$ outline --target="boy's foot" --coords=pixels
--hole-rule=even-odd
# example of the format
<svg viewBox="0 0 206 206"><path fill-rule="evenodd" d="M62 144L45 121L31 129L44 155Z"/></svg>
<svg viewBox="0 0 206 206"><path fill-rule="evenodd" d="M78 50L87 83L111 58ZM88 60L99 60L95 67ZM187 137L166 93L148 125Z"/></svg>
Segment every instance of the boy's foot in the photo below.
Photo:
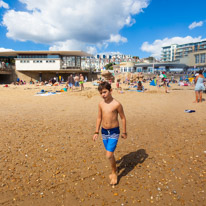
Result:
<svg viewBox="0 0 206 206"><path fill-rule="evenodd" d="M117 183L117 174L115 173L113 173L109 175L110 181L111 179L110 184L112 185L116 185Z"/></svg>
<svg viewBox="0 0 206 206"><path fill-rule="evenodd" d="M198 101L194 101L193 103L198 103Z"/></svg>

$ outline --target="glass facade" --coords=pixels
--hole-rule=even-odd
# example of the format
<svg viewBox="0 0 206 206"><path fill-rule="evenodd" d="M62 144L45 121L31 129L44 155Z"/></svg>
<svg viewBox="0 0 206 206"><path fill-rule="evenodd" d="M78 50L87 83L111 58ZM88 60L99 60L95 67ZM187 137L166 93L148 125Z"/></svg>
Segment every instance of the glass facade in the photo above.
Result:
<svg viewBox="0 0 206 206"><path fill-rule="evenodd" d="M76 59L76 67L81 67L81 57L77 56Z"/></svg>
<svg viewBox="0 0 206 206"><path fill-rule="evenodd" d="M205 54L201 54L200 57L200 63L205 63Z"/></svg>
<svg viewBox="0 0 206 206"><path fill-rule="evenodd" d="M195 55L195 62L196 64L199 63L199 54L197 55Z"/></svg>
<svg viewBox="0 0 206 206"><path fill-rule="evenodd" d="M81 67L81 57L77 56L63 56L62 59L62 68L65 69L69 67Z"/></svg>
<svg viewBox="0 0 206 206"><path fill-rule="evenodd" d="M34 55L19 55L16 57L21 59L22 57L23 59L28 58L26 59L31 58L33 59L34 58L43 58L43 59L47 58L51 59L49 58L60 58L60 56L58 55L46 55L42 54L44 55L38 54Z"/></svg>
<svg viewBox="0 0 206 206"><path fill-rule="evenodd" d="M142 72L142 68L138 68L137 67L136 72Z"/></svg>

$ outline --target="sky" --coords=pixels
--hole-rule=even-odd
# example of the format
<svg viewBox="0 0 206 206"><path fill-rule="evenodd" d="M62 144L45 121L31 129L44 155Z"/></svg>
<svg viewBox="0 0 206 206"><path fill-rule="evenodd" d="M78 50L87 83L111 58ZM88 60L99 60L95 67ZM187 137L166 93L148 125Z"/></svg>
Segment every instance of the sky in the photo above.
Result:
<svg viewBox="0 0 206 206"><path fill-rule="evenodd" d="M54 51L59 50L63 51L80 50L94 54L113 54L118 53L135 56L142 58L152 56L158 59L161 57L161 47L173 44L181 44L200 41L206 39L206 15L205 11L206 5L206 0L109 0L0 0L0 51L12 50L19 51L50 50Z"/></svg>

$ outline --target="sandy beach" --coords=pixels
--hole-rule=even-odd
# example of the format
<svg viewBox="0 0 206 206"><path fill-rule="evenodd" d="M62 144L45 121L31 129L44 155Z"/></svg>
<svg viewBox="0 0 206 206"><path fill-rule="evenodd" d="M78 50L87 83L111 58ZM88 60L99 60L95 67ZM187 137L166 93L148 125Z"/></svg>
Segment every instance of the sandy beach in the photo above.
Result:
<svg viewBox="0 0 206 206"><path fill-rule="evenodd" d="M128 140L120 139L115 153L119 172L119 182L114 188L109 185L110 164L106 158L101 136L96 143L92 141L97 115L97 106L101 98L97 90L91 83L87 83L84 91L65 92L49 96L34 96L42 90L53 91L60 90L64 86L52 87L27 85L15 86L10 84L8 88L0 86L0 131L1 136L0 147L0 205L20 205L25 206L32 205L37 206L42 205L57 206L70 205L74 206L79 205L93 206L106 205L124 206L137 205L205 205L205 192L206 188L205 183L206 170L205 166L206 148L206 101L197 104L193 103L195 99L194 87L181 87L176 84L171 85L170 93L164 93L164 89L145 85L148 91L143 93L124 90L123 95L113 90L113 97L120 101L123 106L127 120ZM195 110L195 113L184 113L185 109ZM206 94L203 94L204 101L206 98Z"/></svg>

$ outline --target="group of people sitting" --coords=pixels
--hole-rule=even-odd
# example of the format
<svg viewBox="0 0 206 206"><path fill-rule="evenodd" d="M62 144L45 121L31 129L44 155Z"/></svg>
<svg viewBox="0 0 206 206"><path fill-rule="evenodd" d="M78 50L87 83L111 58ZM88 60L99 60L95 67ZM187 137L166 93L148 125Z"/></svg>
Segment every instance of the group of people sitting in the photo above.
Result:
<svg viewBox="0 0 206 206"><path fill-rule="evenodd" d="M143 92L145 89L142 83L142 81L138 81L137 84L133 84L133 87L138 89L136 90L139 92ZM122 88L120 86L120 81L122 80L118 79L117 78L116 86L117 90L121 90Z"/></svg>

